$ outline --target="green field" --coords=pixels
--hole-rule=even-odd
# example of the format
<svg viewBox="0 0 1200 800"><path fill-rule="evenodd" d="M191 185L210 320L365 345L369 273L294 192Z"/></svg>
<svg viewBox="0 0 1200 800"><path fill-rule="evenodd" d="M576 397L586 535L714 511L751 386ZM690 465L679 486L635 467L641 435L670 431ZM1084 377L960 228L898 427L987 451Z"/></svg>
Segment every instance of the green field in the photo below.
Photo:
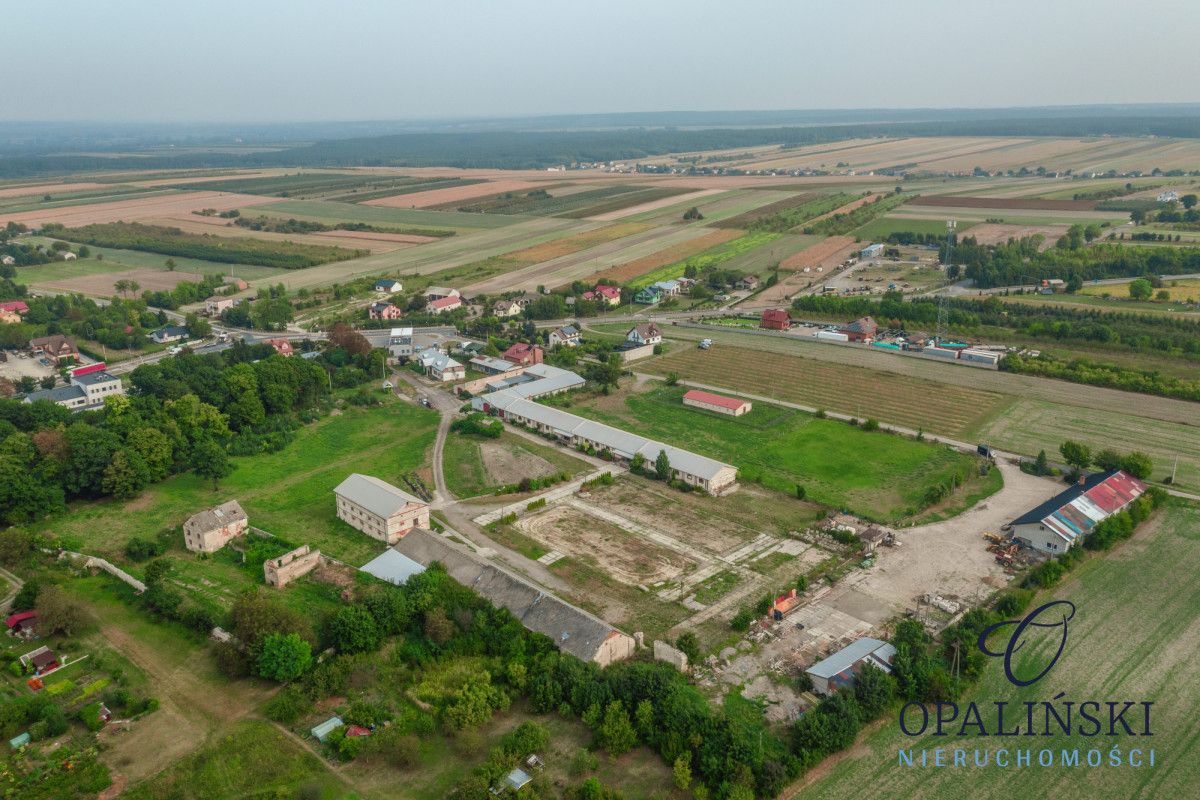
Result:
<svg viewBox="0 0 1200 800"><path fill-rule="evenodd" d="M1200 567L1200 510L1174 504L1146 523L1136 537L1113 552L1095 556L1079 567L1051 596L1072 601L1077 607L1063 655L1046 678L1020 691L1006 681L999 659L990 659L982 681L960 704L973 700L980 706L988 731L996 730L995 702L1047 701L1062 691L1065 701L1153 701L1153 738L1044 736L1007 738L904 737L893 714L798 795L810 800L921 798L925 800L956 800L963 797L997 800L1019 797L1051 797L1057 800L1092 800L1096 798L1182 798L1195 796L1196 765L1200 755L1200 720L1194 712L1200 677L1200 662L1190 656L1197 646L1196 618L1200 617L1200 584L1193 579ZM975 748L992 752L1001 747L1033 750L1033 767L949 767L955 747L966 748L969 765ZM933 750L947 748L946 768L898 766L898 748ZM1124 755L1130 748L1155 749L1155 768L1108 767L1108 752L1116 744ZM1079 748L1081 764L1090 748L1103 749L1104 767L1057 767L1059 751ZM1038 750L1050 748L1056 756L1056 767L1038 767ZM1051 643L1039 642L1040 651L1029 647L1023 656L1046 656Z"/></svg>
<svg viewBox="0 0 1200 800"><path fill-rule="evenodd" d="M248 209L241 209L241 213L252 218L261 214L269 216L312 220L320 222L357 222L406 225L451 229L488 229L504 227L520 220L518 216L470 214L457 212L385 207L317 200L282 200L277 202Z"/></svg>
<svg viewBox="0 0 1200 800"><path fill-rule="evenodd" d="M414 191L475 183L481 181L456 178L441 178L431 179L363 173L321 172L301 172L276 176L235 178L199 183L182 183L175 187L181 189L231 192L258 195L305 198L322 197L353 202Z"/></svg>
<svg viewBox="0 0 1200 800"><path fill-rule="evenodd" d="M681 277L689 266L694 266L699 272L709 267L724 266L730 261L773 242L780 238L780 234L765 232L744 235L682 260L658 268L637 278L628 284L633 288L640 288L659 281Z"/></svg>
<svg viewBox="0 0 1200 800"><path fill-rule="evenodd" d="M848 424L757 402L752 412L742 417L731 418L682 406L683 387L662 386L646 392L628 395L620 405L609 400L589 403L571 408L583 415L736 465L742 480L760 480L765 486L791 495L798 483L806 487L808 499L877 520L896 520L910 515L922 507L925 490L934 483L949 482L951 473L973 464L974 458L946 448L880 432L867 432Z"/></svg>
<svg viewBox="0 0 1200 800"><path fill-rule="evenodd" d="M123 545L132 537L154 538L159 532L176 528L190 515L225 500L237 499L246 510L252 525L299 544L306 543L350 564L361 564L380 551L383 546L336 519L332 491L350 472L363 472L402 486L401 475L427 465L427 452L435 436L437 414L398 401L366 410L352 407L300 429L295 441L277 453L232 459L236 470L221 482L219 492L191 473L178 475L145 490L139 498L126 502L111 500L74 504L67 513L43 523L40 529L58 536L68 548L123 561ZM234 582L237 573L229 571L219 559L196 560L180 551L178 556L195 561L189 568L219 583Z"/></svg>
<svg viewBox="0 0 1200 800"><path fill-rule="evenodd" d="M59 193L54 192L52 186L47 188L43 194L0 198L0 213L8 214L29 211L36 211L87 204L101 203L145 197L178 194L176 190L165 188L122 186L117 185L109 188L101 188ZM52 198L49 202L41 199L47 194Z"/></svg>
<svg viewBox="0 0 1200 800"><path fill-rule="evenodd" d="M458 201L437 206L441 209L478 213L501 214L521 214L581 218L617 210L688 192L687 188L667 187L651 187L628 184L618 184L556 197L551 189L548 195L535 194L528 191L510 192L476 200Z"/></svg>
<svg viewBox="0 0 1200 800"><path fill-rule="evenodd" d="M589 468L586 463L568 455L557 448L532 442L506 430L498 440L487 440L476 436L453 433L448 436L443 452L443 466L447 486L454 495L461 498L487 494L502 485L516 483L523 477L540 477L553 471L563 471L573 476L583 473ZM513 460L513 468L498 476L489 474L484 462L481 446L491 447L504 452ZM537 463L530 459L537 459L545 463L537 465L543 469L540 474L524 474L518 466Z"/></svg>
<svg viewBox="0 0 1200 800"><path fill-rule="evenodd" d="M944 235L946 231L946 224L945 220L906 219L887 216L883 216L875 219L854 230L850 234L861 240L885 240L890 234L905 232L924 234ZM975 221L966 221L955 229L959 237L973 225Z"/></svg>
<svg viewBox="0 0 1200 800"><path fill-rule="evenodd" d="M117 272L133 269L148 269L167 270L165 263L168 257L161 254L122 249L89 246L93 256L87 258L18 268L19 280L27 282L54 281L89 275ZM270 277L287 271L281 269L256 265L224 263L175 256L176 271L200 274L220 274L252 280ZM56 240L46 237L23 237L22 242L49 244ZM97 260L94 256L103 254L103 260Z"/></svg>
<svg viewBox="0 0 1200 800"><path fill-rule="evenodd" d="M1158 482L1169 475L1178 456L1177 486L1184 490L1200 491L1200 426L1189 426L1098 410L1022 398L1003 412L982 424L976 432L977 438L1000 448L1031 455L1044 448L1053 458L1061 441L1068 439L1085 442L1095 450L1113 448L1123 452L1134 450L1144 451L1153 457L1155 466L1152 478Z"/></svg>

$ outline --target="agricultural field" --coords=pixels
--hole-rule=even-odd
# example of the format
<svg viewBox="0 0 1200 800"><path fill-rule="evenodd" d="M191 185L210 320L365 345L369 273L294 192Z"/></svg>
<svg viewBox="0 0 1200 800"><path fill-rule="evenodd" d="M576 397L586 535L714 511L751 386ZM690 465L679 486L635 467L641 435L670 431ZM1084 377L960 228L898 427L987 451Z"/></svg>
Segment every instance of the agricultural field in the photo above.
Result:
<svg viewBox="0 0 1200 800"><path fill-rule="evenodd" d="M709 267L724 266L731 260L778 240L780 234L765 232L747 234L681 260L658 268L633 280L629 281L629 285L634 288L646 286L658 281L681 277L689 266L694 266L699 272Z"/></svg>
<svg viewBox="0 0 1200 800"><path fill-rule="evenodd" d="M942 235L946 233L946 220L920 220L897 218L890 215L884 215L856 229L852 232L855 237L863 242L880 241L895 233L909 233ZM973 226L969 223L956 227L956 233L961 237ZM973 230L970 235L976 235ZM1064 225L1063 231L1067 230Z"/></svg>
<svg viewBox="0 0 1200 800"><path fill-rule="evenodd" d="M931 381L856 368L804 358L774 354L748 348L723 345L707 351L690 348L637 364L637 370L663 376L674 373L682 379L747 393L854 415L862 419L869 417L914 429L919 428L955 436L964 435L983 418L1002 409L1010 401L998 394L969 388L944 386Z"/></svg>
<svg viewBox="0 0 1200 800"><path fill-rule="evenodd" d="M727 217L713 224L718 227L752 230L768 230L783 233L841 207L852 199L852 195L844 194L822 195L814 193L804 193L730 217Z"/></svg>
<svg viewBox="0 0 1200 800"><path fill-rule="evenodd" d="M93 202L76 205L9 213L0 208L0 225L15 222L34 227L56 222L68 227L166 217L193 212L208 208L222 211L238 208L247 208L273 202L270 198L208 191L189 191L113 200L99 203Z"/></svg>
<svg viewBox="0 0 1200 800"><path fill-rule="evenodd" d="M147 197L177 194L173 189L116 185L95 185L100 188L93 187L72 191L54 191L48 190L39 196L21 195L6 196L0 191L0 213L10 213L47 210L80 205L131 199L137 197Z"/></svg>
<svg viewBox="0 0 1200 800"><path fill-rule="evenodd" d="M920 510L927 487L949 479L949 474L971 463L970 458L943 447L920 443L903 437L865 431L842 422L817 418L812 415L760 402L744 417L730 418L682 406L683 388L663 386L575 406L573 410L587 416L734 464L743 482L757 482L786 494L803 484L810 499L834 507L841 507L869 519L896 521ZM779 381L778 370L768 376Z"/></svg>
<svg viewBox="0 0 1200 800"><path fill-rule="evenodd" d="M1155 767L1076 767L1005 769L991 765L984 768L910 768L897 765L898 748L926 749L964 747L970 761L973 748L994 752L999 746L1059 750L1081 748L1081 763L1087 749L1101 746L1096 740L1058 735L1027 741L973 737L950 741L929 736L912 738L902 735L893 713L885 716L882 726L872 730L850 751L804 780L798 796L820 800L839 800L850 795L868 800L913 797L946 800L965 796L993 800L1022 794L1079 800L1101 797L1188 797L1193 791L1192 766L1200 754L1192 696L1200 681L1200 669L1194 659L1178 657L1195 646L1200 594L1192 577L1200 566L1200 513L1195 506L1169 505L1114 552L1095 555L1076 568L1058 588L1037 598L1034 604L1060 598L1073 602L1077 609L1064 653L1047 678L1025 689L1015 689L1006 679L999 659L989 659L982 679L959 703L977 702L988 730L996 730L996 701L1009 701L1011 709L1027 701L1038 703L1057 691L1075 699L1154 701L1153 720ZM1105 754L1115 741L1124 752L1149 742L1120 737L1103 741ZM1045 654L1055 645L1040 638L1029 655ZM1054 684L1049 695L1044 684Z"/></svg>
<svg viewBox="0 0 1200 800"><path fill-rule="evenodd" d="M348 222L360 222L372 224L465 230L498 228L516 223L520 219L498 215L480 215L406 208L391 208L362 203L356 204L317 200L274 200L263 198L259 203L270 203L262 210L239 208L244 216L254 216L259 213L265 213L272 217L291 218L329 223Z"/></svg>
<svg viewBox="0 0 1200 800"><path fill-rule="evenodd" d="M1040 250L1047 250L1054 246L1058 239L1067 233L1069 225L1021 225L985 223L966 226L955 230L958 236L970 235L976 239L979 244L987 245L1002 244L1011 239L1021 239L1036 235L1044 237Z"/></svg>
<svg viewBox="0 0 1200 800"><path fill-rule="evenodd" d="M168 257L160 254L124 249L91 247L92 255L88 258L18 268L21 281L36 283L46 280L62 280L74 277L133 269L151 270L155 269L168 270L165 263ZM177 256L172 258L176 264L175 271L192 275L215 274L219 273L251 280L270 277L285 272L279 269L240 263L224 263ZM47 246L55 240L49 237L26 237L21 241L34 244L41 243Z"/></svg>
<svg viewBox="0 0 1200 800"><path fill-rule="evenodd" d="M536 443L506 430L498 440L490 440L475 436L453 433L447 439L443 453L444 472L448 488L456 497L465 498L491 493L499 487L517 484L524 478L541 478L564 472L573 477L587 470L587 464L563 453L560 449Z"/></svg>
<svg viewBox="0 0 1200 800"><path fill-rule="evenodd" d="M742 232L733 230L718 230L705 233L701 236L609 268L599 272L592 277L597 280L605 279L619 283L624 283L640 277L661 267L679 262L692 256L723 244L740 236Z"/></svg>
<svg viewBox="0 0 1200 800"><path fill-rule="evenodd" d="M366 205L401 208L435 208L446 205L451 206L446 210L453 210L456 205L476 198L487 197L502 193L518 192L535 188L537 184L521 180L509 180L491 181L474 180L460 182L449 186L416 188L384 197L370 198Z"/></svg>
<svg viewBox="0 0 1200 800"><path fill-rule="evenodd" d="M571 191L556 196L554 187L538 188L530 191L508 192L468 204L446 204L444 208L467 212L493 214L518 214L582 218L614 212L686 193L687 189L672 187L653 187L619 183L580 191Z"/></svg>
<svg viewBox="0 0 1200 800"><path fill-rule="evenodd" d="M1200 278L1165 279L1162 287L1153 289L1155 294L1161 291L1167 291L1171 301L1195 303L1200 297ZM1095 285L1086 285L1077 293L1090 297L1098 297L1129 298L1128 282L1124 283ZM1158 302L1158 307L1162 309L1162 303Z"/></svg>
<svg viewBox="0 0 1200 800"><path fill-rule="evenodd" d="M402 191L419 191L428 188L474 182L456 178L436 178L430 179L383 175L360 172L303 172L260 177L232 178L204 181L204 189L274 197L338 200L352 202L360 202L386 194L395 194ZM184 189L194 187L191 182L175 183L174 188Z"/></svg>

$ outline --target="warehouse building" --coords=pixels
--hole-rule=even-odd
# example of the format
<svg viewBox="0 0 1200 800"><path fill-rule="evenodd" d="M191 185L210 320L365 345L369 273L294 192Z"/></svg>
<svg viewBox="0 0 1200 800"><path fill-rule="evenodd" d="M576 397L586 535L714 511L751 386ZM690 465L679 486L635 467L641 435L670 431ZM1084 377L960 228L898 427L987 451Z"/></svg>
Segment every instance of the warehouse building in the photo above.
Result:
<svg viewBox="0 0 1200 800"><path fill-rule="evenodd" d="M700 390L690 390L683 395L683 405L732 416L741 416L749 412L752 408L751 402L743 399L724 396Z"/></svg>
<svg viewBox="0 0 1200 800"><path fill-rule="evenodd" d="M1080 478L1080 482L1014 520L1010 523L1013 539L1027 546L1047 554L1061 553L1072 546L1104 519L1122 510L1146 491L1146 484L1119 469Z"/></svg>
<svg viewBox="0 0 1200 800"><path fill-rule="evenodd" d="M807 669L806 673L812 680L814 692L821 695L830 695L844 687L853 685L855 678L864 667L874 667L890 674L892 670L892 661L897 651L893 645L880 640L868 637L863 637L846 647Z"/></svg>

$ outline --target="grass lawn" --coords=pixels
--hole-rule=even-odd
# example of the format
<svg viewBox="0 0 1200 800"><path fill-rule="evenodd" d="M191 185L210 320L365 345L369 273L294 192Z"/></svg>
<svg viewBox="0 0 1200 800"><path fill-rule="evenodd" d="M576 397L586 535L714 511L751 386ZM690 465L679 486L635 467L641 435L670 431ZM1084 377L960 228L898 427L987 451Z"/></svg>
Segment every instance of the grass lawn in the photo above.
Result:
<svg viewBox="0 0 1200 800"><path fill-rule="evenodd" d="M248 280L270 277L282 273L286 270L254 265L222 263L178 256L170 257L161 254L123 249L88 246L92 254L89 258L19 268L18 273L21 280L28 282L51 281L137 269L167 270L165 263L169 257L175 261L177 272L182 273L235 275ZM56 240L44 237L28 237L30 242L48 244ZM95 257L100 254L104 255L102 260Z"/></svg>
<svg viewBox="0 0 1200 800"><path fill-rule="evenodd" d="M541 477L552 472L564 471L573 476L587 471L588 464L565 453L561 449L536 443L506 430L498 440L488 440L477 436L452 433L448 436L443 452L443 466L448 489L460 499L490 493L499 486L516 483L523 477ZM490 474L485 464L481 447L491 447L507 467L499 474ZM534 475L521 469L525 466L538 467L541 471Z"/></svg>
<svg viewBox="0 0 1200 800"><path fill-rule="evenodd" d="M742 480L760 481L767 487L791 494L798 483L805 486L809 499L831 506L844 508L870 519L897 520L920 510L926 489L935 483L948 482L951 474L974 458L942 447L880 432L867 432L848 424L758 402L751 413L736 419L682 406L681 398L686 388L661 386L646 392L626 395L622 404L619 397L592 401L571 410L737 465Z"/></svg>
<svg viewBox="0 0 1200 800"><path fill-rule="evenodd" d="M400 485L402 473L419 470L427 463L427 452L436 434L437 413L398 402L372 409L351 408L299 430L296 441L278 453L233 459L235 471L222 481L219 492L190 473L178 475L149 488L132 501L109 500L74 504L66 513L42 524L43 531L57 535L68 549L103 555L116 563L124 563L123 545L132 537L154 538L162 531L176 531L188 516L217 503L236 498L248 512L251 524L297 544L308 544L352 565L362 565L384 547L335 518L332 489L353 471L363 472ZM173 533L171 556L187 563L184 574L191 594L226 607L240 588L262 582L261 573L249 571L224 555L200 559L182 549L181 534ZM324 586L300 590L315 592L311 600L323 600ZM141 565L128 565L130 573L141 574Z"/></svg>
<svg viewBox="0 0 1200 800"><path fill-rule="evenodd" d="M1035 600L1035 605L1057 598L1071 600L1077 607L1062 656L1047 677L1027 688L1016 690L1004 677L1001 659L990 659L979 685L958 701L960 709L974 699L990 732L996 730L996 701L1007 700L1013 708L1028 700L1039 704L1063 691L1066 700L1115 701L1156 701L1152 718L1154 738L1041 736L1015 739L904 736L892 715L799 794L807 800L843 800L848 797L878 800L905 797L945 800L966 797L994 800L1022 796L1077 800L1097 798L1178 798L1194 796L1200 752L1200 723L1194 711L1200 679L1200 661L1182 656L1197 646L1196 620L1200 615L1200 585L1192 578L1200 568L1200 511L1194 506L1171 505L1144 526L1138 536L1109 553L1096 555L1080 565L1058 589ZM1102 748L1105 753L1116 743L1125 754L1131 748L1156 749L1155 768L1109 767L1106 756L1102 767L1058 767L1058 752L1078 748L1082 764L1089 748ZM950 767L953 748L966 748L969 765L975 748L993 753L1000 747L1035 750L1033 768ZM937 747L947 748L947 769L898 766L898 748L933 751ZM1032 675L1058 644L1040 639L1022 650L1017 669ZM1037 767L1037 751L1044 747L1056 753L1054 768Z"/></svg>

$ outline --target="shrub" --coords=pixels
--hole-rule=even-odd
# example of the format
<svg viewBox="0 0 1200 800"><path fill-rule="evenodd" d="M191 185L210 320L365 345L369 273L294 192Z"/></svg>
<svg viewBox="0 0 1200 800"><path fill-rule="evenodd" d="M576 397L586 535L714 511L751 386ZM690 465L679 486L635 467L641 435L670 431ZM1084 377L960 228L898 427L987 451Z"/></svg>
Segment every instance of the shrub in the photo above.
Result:
<svg viewBox="0 0 1200 800"><path fill-rule="evenodd" d="M545 507L547 502L545 497L541 497L527 504L526 508L530 511L536 510Z"/></svg>
<svg viewBox="0 0 1200 800"><path fill-rule="evenodd" d="M283 688L267 701L263 708L264 714L270 719L285 725L291 725L312 709L312 702L300 688L295 686L288 686Z"/></svg>
<svg viewBox="0 0 1200 800"><path fill-rule="evenodd" d="M862 429L865 431L871 432L879 430L879 422L873 418L868 418L863 424Z"/></svg>

